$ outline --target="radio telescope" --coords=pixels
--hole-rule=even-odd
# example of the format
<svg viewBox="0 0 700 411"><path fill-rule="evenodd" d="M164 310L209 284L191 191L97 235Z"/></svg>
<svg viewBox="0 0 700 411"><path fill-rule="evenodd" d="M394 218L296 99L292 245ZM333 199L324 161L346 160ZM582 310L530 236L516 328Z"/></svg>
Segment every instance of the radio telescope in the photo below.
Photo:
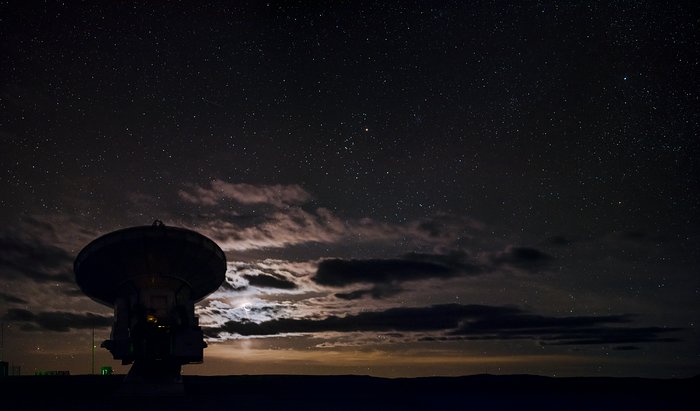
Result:
<svg viewBox="0 0 700 411"><path fill-rule="evenodd" d="M177 392L182 391L181 365L203 362L203 350L206 346L194 309L194 304L216 290L225 279L226 265L225 255L216 243L199 233L186 229L166 226L158 220L151 226L140 226L118 230L99 237L82 249L74 263L75 278L80 289L92 299L114 309L114 321L109 339L101 344L124 364L133 364L125 381L123 390L128 393Z"/></svg>

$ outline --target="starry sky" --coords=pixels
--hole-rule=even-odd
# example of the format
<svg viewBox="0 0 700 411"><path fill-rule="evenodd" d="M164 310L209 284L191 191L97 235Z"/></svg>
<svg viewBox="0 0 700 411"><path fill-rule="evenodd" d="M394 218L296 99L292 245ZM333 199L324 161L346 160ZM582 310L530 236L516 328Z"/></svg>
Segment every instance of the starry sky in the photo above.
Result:
<svg viewBox="0 0 700 411"><path fill-rule="evenodd" d="M208 235L227 253L227 282L196 307L209 344L203 364L184 367L185 374L365 374L390 377L407 376L523 373L562 376L686 377L700 373L699 295L700 115L698 10L691 2L403 1L100 2L2 2L0 8L0 311L4 336L3 357L29 374L39 369L91 373L91 334L94 327L97 343L109 337L112 312L81 294L74 281L72 263L79 250L96 237L119 228L150 224L156 219ZM95 363L126 371L106 350L97 348Z"/></svg>

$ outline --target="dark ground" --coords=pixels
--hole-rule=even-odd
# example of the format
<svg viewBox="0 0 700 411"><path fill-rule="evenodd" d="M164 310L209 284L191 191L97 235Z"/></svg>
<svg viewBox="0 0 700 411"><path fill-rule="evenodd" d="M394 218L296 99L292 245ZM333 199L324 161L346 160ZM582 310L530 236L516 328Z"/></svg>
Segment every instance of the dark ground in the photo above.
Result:
<svg viewBox="0 0 700 411"><path fill-rule="evenodd" d="M186 396L177 398L125 398L114 395L124 376L30 376L0 378L1 409L82 410L132 410L136 409L167 410L206 409L210 408L244 410L400 410L412 409L435 410L461 409L612 410L659 410L698 409L698 391L700 377L685 379L591 378L554 378L522 375L504 376L481 375L462 377L445 377L402 379L388 379L360 376L287 376L267 375L263 376L184 376Z"/></svg>

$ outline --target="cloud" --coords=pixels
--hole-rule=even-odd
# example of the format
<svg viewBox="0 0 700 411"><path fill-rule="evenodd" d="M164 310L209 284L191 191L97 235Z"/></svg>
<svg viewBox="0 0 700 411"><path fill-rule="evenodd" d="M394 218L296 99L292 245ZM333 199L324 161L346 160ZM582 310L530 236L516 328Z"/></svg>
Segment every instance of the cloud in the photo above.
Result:
<svg viewBox="0 0 700 411"><path fill-rule="evenodd" d="M660 337L666 333L680 331L682 328L670 327L640 327L636 328L622 327L613 328L609 327L602 329L591 328L578 330L574 330L564 333L557 334L544 338L543 344L550 345L594 345L625 344L649 342L677 342L681 339L673 337Z"/></svg>
<svg viewBox="0 0 700 411"><path fill-rule="evenodd" d="M393 285L376 285L372 288L355 290L350 292L342 293L336 293L334 297L344 300L353 300L360 299L366 296L370 296L375 299L380 299L390 297L399 294L404 289L397 285L391 284Z"/></svg>
<svg viewBox="0 0 700 411"><path fill-rule="evenodd" d="M401 259L387 259L355 260L327 259L320 262L316 275L312 278L317 284L322 285L339 287L359 283L386 283L433 278L448 278L456 276L456 272L444 266L428 262L416 261Z"/></svg>
<svg viewBox="0 0 700 411"><path fill-rule="evenodd" d="M305 318L281 318L258 323L247 321L228 321L220 327L208 330L209 335L228 333L246 336L266 336L292 333L355 332L432 332L437 334L422 339L439 340L465 339L470 340L501 340L524 339L536 340L545 345L629 344L644 342L670 342L678 339L663 337L664 334L681 330L677 328L643 327L622 327L618 325L630 323L630 315L559 317L537 315L516 307L500 306L445 304L426 307L394 308L383 311L362 312L356 315L340 316L329 316L323 319Z"/></svg>
<svg viewBox="0 0 700 411"><path fill-rule="evenodd" d="M530 272L534 272L543 268L552 260L551 256L537 249L528 247L510 247L505 250L491 256L491 261L497 265L506 265L518 269Z"/></svg>
<svg viewBox="0 0 700 411"><path fill-rule="evenodd" d="M447 279L466 273L471 274L478 274L481 270L478 266L466 261L466 254L439 255L411 253L400 259L377 259L359 260L327 259L320 262L316 274L312 279L320 285L340 287L358 283L377 284L387 284L435 278Z"/></svg>
<svg viewBox="0 0 700 411"><path fill-rule="evenodd" d="M467 274L481 274L486 268L478 259L470 257L465 251L454 251L447 254L418 253L414 252L405 254L403 258L411 261L424 262L443 266L456 272Z"/></svg>
<svg viewBox="0 0 700 411"><path fill-rule="evenodd" d="M247 286L238 286L231 284L227 278L222 284L220 288L222 290L234 292L239 292L247 290Z"/></svg>
<svg viewBox="0 0 700 411"><path fill-rule="evenodd" d="M308 283L308 274L301 274L297 271L304 269L305 263L298 263L284 262L280 260L266 259L267 260L239 261L230 261L228 264L226 289L240 292L252 287L251 293L260 292L260 289L293 290L299 290L303 283Z"/></svg>
<svg viewBox="0 0 700 411"><path fill-rule="evenodd" d="M643 327L623 327L610 325L631 322L631 315L586 316L570 317L555 317L538 315L523 312L502 315L491 318L476 319L462 324L459 328L448 333L450 335L463 336L467 339L498 339L502 340L515 339L537 339L544 345L571 345L612 344L650 342L666 342L679 341L674 338L665 338L660 335L667 333L681 330L677 328Z"/></svg>
<svg viewBox="0 0 700 411"><path fill-rule="evenodd" d="M258 323L264 322L276 318L288 316L294 308L290 302L278 302L265 300L249 294L231 298L217 299L207 301L204 305L200 305L196 307L196 313L200 320L200 324L204 329L208 337L216 337L206 330L217 330L228 321L241 322L246 322L250 321Z"/></svg>
<svg viewBox="0 0 700 411"><path fill-rule="evenodd" d="M3 321L12 322L24 323L23 329L35 331L43 330L61 332L66 332L73 329L104 328L110 326L113 321L112 317L104 316L87 312L85 313L79 313L60 311L50 311L35 313L27 310L11 308L7 312L3 317Z"/></svg>
<svg viewBox="0 0 700 411"><path fill-rule="evenodd" d="M252 322L228 322L218 331L222 331L244 335L271 335L283 333L308 333L333 331L340 332L369 331L413 331L440 330L456 328L462 318L484 312L511 312L514 308L473 305L466 305L448 304L428 307L408 308L393 308L383 311L362 312L356 315L349 315L344 317L334 316L329 316L322 320L302 318L298 319L280 318L257 324Z"/></svg>
<svg viewBox="0 0 700 411"><path fill-rule="evenodd" d="M71 273L73 258L69 253L60 248L38 242L34 243L17 237L0 236L0 270L4 278L17 279L27 278L39 282L58 282L65 283L73 281Z"/></svg>
<svg viewBox="0 0 700 411"><path fill-rule="evenodd" d="M235 184L216 179L210 183L210 187L204 187L195 185L190 187L189 190L181 190L177 193L184 201L196 204L208 206L215 206L227 199L246 205L267 204L279 207L290 205L304 204L312 198L310 194L298 185L256 185L241 183Z"/></svg>
<svg viewBox="0 0 700 411"><path fill-rule="evenodd" d="M25 300L16 296L2 292L0 292L0 301L4 301L11 304L27 304L29 303Z"/></svg>
<svg viewBox="0 0 700 411"><path fill-rule="evenodd" d="M286 247L311 243L325 244L342 243L395 243L400 240L406 248L418 245L427 245L433 248L448 247L457 241L472 238L472 232L483 229L483 225L470 218L439 213L433 217L399 224L394 224L377 221L371 218L342 218L325 208L308 209L306 203L312 196L299 186L256 186L245 184L230 184L215 179L211 188L192 186L187 190L179 190L179 196L187 202L212 207L205 222L191 225L191 227L214 239L226 251L240 251ZM232 213L230 206L220 204L225 199L232 199L242 204L262 206L244 215Z"/></svg>
<svg viewBox="0 0 700 411"><path fill-rule="evenodd" d="M24 224L23 229L29 232L35 233L39 233L44 236L47 235L54 236L56 233L54 226L50 223L34 216L25 216L21 219Z"/></svg>
<svg viewBox="0 0 700 411"><path fill-rule="evenodd" d="M333 287L342 287L358 284L374 284L373 288L356 290L351 292L337 293L336 297L348 300L358 299L368 295L374 298L380 298L397 294L401 289L398 285L403 282L433 279L448 279L460 276L472 276L496 271L505 266L528 272L536 271L544 266L552 257L537 249L525 247L508 247L506 250L484 255L477 258L470 257L466 252L454 252L445 254L409 253L398 259L374 259L360 260L328 259L320 261L316 273L311 279L318 285Z"/></svg>
<svg viewBox="0 0 700 411"><path fill-rule="evenodd" d="M328 210L320 208L313 213L297 207L293 207L282 211L279 210L252 220L253 225L247 225L243 222L230 218L210 220L205 226L199 227L200 231L214 239L225 250L231 250L242 251L254 249L281 248L293 245L307 243L334 243L343 238L345 233L345 225Z"/></svg>
<svg viewBox="0 0 700 411"><path fill-rule="evenodd" d="M74 287L62 287L60 293L66 296L71 297L87 298L84 292L77 287L77 285Z"/></svg>
<svg viewBox="0 0 700 411"><path fill-rule="evenodd" d="M244 274L242 277L248 281L251 286L266 288L273 288L284 289L288 290L297 288L296 284L280 276L265 274L252 275L248 274Z"/></svg>

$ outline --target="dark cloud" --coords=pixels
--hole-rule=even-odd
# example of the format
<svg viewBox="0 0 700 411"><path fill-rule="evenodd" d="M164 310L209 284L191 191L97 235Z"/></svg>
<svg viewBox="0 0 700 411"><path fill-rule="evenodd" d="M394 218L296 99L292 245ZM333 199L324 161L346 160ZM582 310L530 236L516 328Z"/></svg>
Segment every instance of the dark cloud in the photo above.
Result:
<svg viewBox="0 0 700 411"><path fill-rule="evenodd" d="M304 332L308 333L330 331L346 332L359 331L433 331L457 328L462 318L494 315L501 313L518 312L518 308L475 305L446 304L427 307L403 308L395 308L377 312L364 312L359 314L342 317L330 316L322 320L308 319L277 319L257 324L250 322L240 322L230 321L218 330L243 335L271 335L283 333Z"/></svg>
<svg viewBox="0 0 700 411"><path fill-rule="evenodd" d="M507 266L532 273L544 267L553 258L542 251L527 247L510 247L504 251L498 252L491 255L488 262L480 262L463 252L444 254L409 253L400 258L390 259L347 260L339 259L329 259L321 261L313 280L320 285L340 287L356 284L396 284L408 281L432 279L445 279L465 275L476 275L497 270L503 266ZM341 294L339 298L354 299L370 294L373 289Z"/></svg>
<svg viewBox="0 0 700 411"><path fill-rule="evenodd" d="M58 311L48 311L36 313L22 309L9 309L3 317L4 321L11 322L26 323L24 329L33 330L42 330L62 332L66 332L72 329L103 328L111 325L113 321L112 317L104 316L87 312L82 314L78 313Z"/></svg>
<svg viewBox="0 0 700 411"><path fill-rule="evenodd" d="M481 340L486 339L536 339L547 345L578 345L631 343L650 342L669 342L678 340L671 338L662 338L661 334L681 330L676 328L642 327L631 327L609 326L613 324L631 323L631 315L586 316L572 317L553 317L523 313L500 315L495 317L478 319L464 323L457 330L451 331L447 335L465 336L469 339Z"/></svg>
<svg viewBox="0 0 700 411"><path fill-rule="evenodd" d="M347 300L353 300L360 299L366 296L369 296L375 299L380 299L393 296L403 291L403 289L397 285L389 284L391 285L375 285L374 287L367 289L360 289L345 293L336 293L335 296L340 299Z"/></svg>
<svg viewBox="0 0 700 411"><path fill-rule="evenodd" d="M466 273L474 274L482 271L479 267L466 261L464 254L439 255L412 253L398 259L378 259L356 260L329 259L321 261L313 279L317 284L338 287L361 283L376 284L388 284L416 280L421 280L433 278L451 278Z"/></svg>
<svg viewBox="0 0 700 411"><path fill-rule="evenodd" d="M678 331L682 328L668 327L640 327L636 328L624 327L607 327L605 328L591 328L572 330L562 330L562 332L543 338L543 343L551 345L596 345L619 344L628 344L648 342L677 342L681 340L674 337L662 337L664 334Z"/></svg>
<svg viewBox="0 0 700 411"><path fill-rule="evenodd" d="M419 223L418 228L429 234L432 237L440 237L446 230L445 225L441 222L437 220L431 220L429 221L424 221Z"/></svg>
<svg viewBox="0 0 700 411"><path fill-rule="evenodd" d="M24 240L14 237L0 236L0 274L5 278L28 278L38 282L73 282L71 273L73 257L61 248L41 243L30 243Z"/></svg>
<svg viewBox="0 0 700 411"><path fill-rule="evenodd" d="M2 292L0 292L0 300L8 303L15 304L26 304L29 303L25 300L16 296Z"/></svg>
<svg viewBox="0 0 700 411"><path fill-rule="evenodd" d="M478 274L484 272L484 267L469 257L468 253L462 252L455 252L447 254L437 254L417 253L413 252L404 255L403 258L410 261L425 262L443 266L457 273L472 274Z"/></svg>
<svg viewBox="0 0 700 411"><path fill-rule="evenodd" d="M372 290L370 289L360 289L362 290L357 290L345 293L336 293L335 296L336 297L340 299L347 300L354 300L363 298L366 295L370 294Z"/></svg>
<svg viewBox="0 0 700 411"><path fill-rule="evenodd" d="M292 282L285 278L279 276L266 274L261 274L255 275L245 274L241 276L248 281L250 285L263 288L293 289L297 288L296 284Z"/></svg>
<svg viewBox="0 0 700 411"><path fill-rule="evenodd" d="M447 278L455 276L455 272L447 267L433 263L400 259L390 259L352 260L328 259L321 262L313 279L317 284L331 286L343 286L358 283L383 283L424 279L431 278Z"/></svg>
<svg viewBox="0 0 700 411"><path fill-rule="evenodd" d="M507 315L500 315L493 317L472 320L464 326L463 330L468 331L483 332L485 331L510 329L508 330L536 329L577 328L596 325L604 323L626 323L630 322L629 316L622 315L562 317L551 317L520 312Z"/></svg>
<svg viewBox="0 0 700 411"><path fill-rule="evenodd" d="M293 333L342 332L441 332L441 336L425 337L431 340L501 340L524 339L536 340L545 345L628 344L646 342L672 342L678 339L662 337L666 333L680 330L676 328L642 327L622 327L615 324L629 324L631 316L623 315L564 317L553 317L533 314L519 308L503 306L469 305L449 304L410 308L395 308L384 311L366 312L343 317L331 316L321 320L313 319L278 319L259 323L230 321L220 328L208 330L210 335L216 335L220 332L227 332L245 336Z"/></svg>
<svg viewBox="0 0 700 411"><path fill-rule="evenodd" d="M549 263L552 258L551 256L537 249L528 247L510 247L504 251L494 254L491 258L492 263L496 266L506 265L529 272L537 271L543 268Z"/></svg>

